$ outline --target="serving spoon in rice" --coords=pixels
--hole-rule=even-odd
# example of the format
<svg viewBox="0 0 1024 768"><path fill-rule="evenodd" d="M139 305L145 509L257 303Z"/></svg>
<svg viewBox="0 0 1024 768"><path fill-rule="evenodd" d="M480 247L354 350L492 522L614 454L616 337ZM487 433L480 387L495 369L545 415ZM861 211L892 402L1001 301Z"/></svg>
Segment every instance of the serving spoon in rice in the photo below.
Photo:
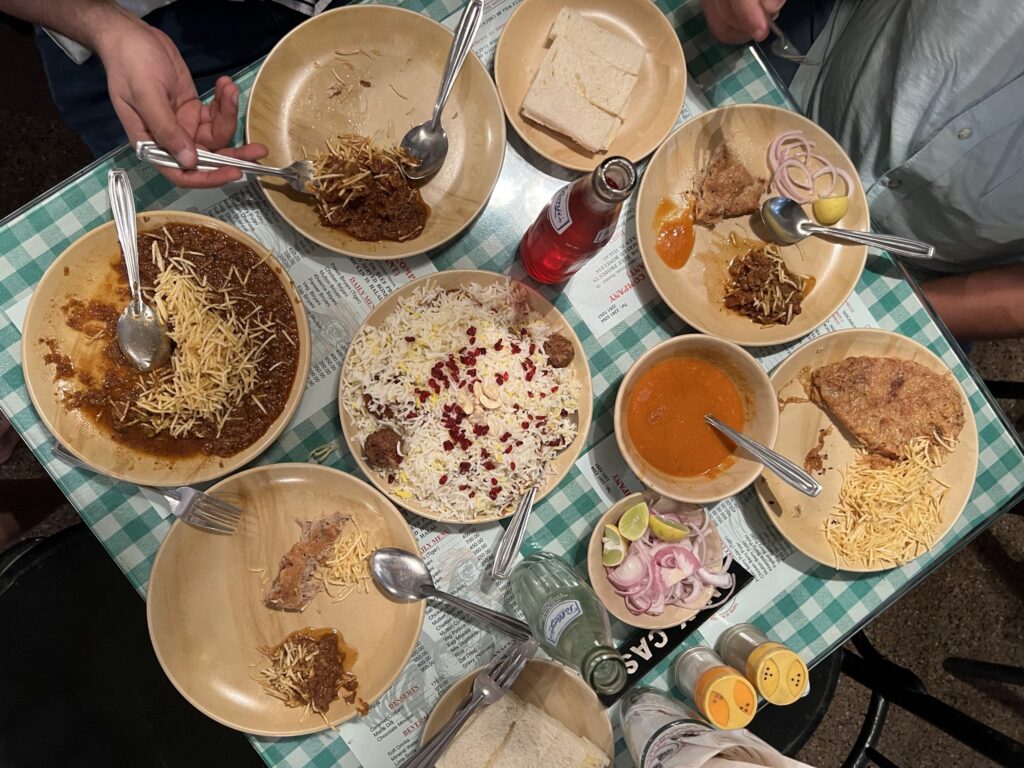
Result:
<svg viewBox="0 0 1024 768"><path fill-rule="evenodd" d="M154 309L143 300L140 278L137 239L136 212L132 189L125 170L115 168L108 171L108 192L116 230L125 264L131 299L117 321L116 332L119 348L132 365L140 371L146 372L162 366L169 360L172 346L167 327Z"/></svg>

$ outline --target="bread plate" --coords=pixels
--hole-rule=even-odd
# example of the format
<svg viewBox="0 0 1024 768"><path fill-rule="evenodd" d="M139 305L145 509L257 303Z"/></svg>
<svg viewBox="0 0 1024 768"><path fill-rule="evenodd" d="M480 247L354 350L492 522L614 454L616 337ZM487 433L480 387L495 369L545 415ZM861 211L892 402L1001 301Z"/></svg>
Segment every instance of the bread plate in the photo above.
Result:
<svg viewBox="0 0 1024 768"><path fill-rule="evenodd" d="M610 760L614 760L614 741L611 723L604 706L593 692L580 677L559 663L535 659L528 663L511 688L524 702L538 707L578 736L588 739L608 756ZM465 698L470 694L474 679L481 670L476 670L453 685L437 703L423 729L421 742L425 744L449 721Z"/></svg>
<svg viewBox="0 0 1024 768"><path fill-rule="evenodd" d="M788 269L815 281L804 299L802 311L787 324L762 325L724 306L729 264L737 253L729 245L730 236L755 242L769 239L759 214L723 220L711 230L696 225L693 251L681 269L671 269L656 252L656 216L662 199L683 205L684 195L693 190L698 174L716 146L724 140L754 176L770 177L767 156L771 141L783 131L798 130L816 144L815 151L849 174L854 185L849 196L849 210L839 224L847 229L868 230L869 223L868 204L855 168L838 143L815 123L792 111L764 105L745 104L716 108L686 122L667 139L651 160L641 182L636 208L636 226L641 257L656 289L671 310L693 328L747 346L769 346L804 337L832 315L852 292L865 265L867 246L845 245L813 236L780 250Z"/></svg>
<svg viewBox="0 0 1024 768"><path fill-rule="evenodd" d="M266 163L283 166L323 149L326 141L345 133L375 136L380 144L397 144L411 127L429 119L452 41L452 32L426 16L402 9L377 5L358 5L332 10L304 22L282 38L266 58L253 85L246 120L247 141L265 143L269 151ZM260 186L277 212L292 226L317 244L341 254L368 259L406 258L439 247L467 228L487 203L503 164L506 137L500 102L489 74L474 54L469 53L447 101L444 124L450 148L443 168L420 188L424 200L430 209L423 232L407 241L361 242L342 231L322 225L309 195L298 193L281 180L261 179Z"/></svg>
<svg viewBox="0 0 1024 768"><path fill-rule="evenodd" d="M524 0L505 25L496 50L494 65L495 82L508 120L525 143L547 160L572 170L591 171L605 158L618 155L637 162L651 153L671 131L682 109L687 82L683 52L675 31L659 8L647 0ZM595 24L646 49L646 55L635 87L628 103L623 124L605 153L591 153L568 138L523 117L520 108L547 51L549 32L562 7L574 9Z"/></svg>
<svg viewBox="0 0 1024 768"><path fill-rule="evenodd" d="M877 329L853 329L830 333L807 342L778 366L769 377L780 401L785 404L779 417L779 436L774 449L802 467L809 451L815 448L821 432L834 424L828 413L813 402L800 402L806 397L804 381L811 370L855 356L889 357L913 361L952 380L962 399L964 422L955 448L933 474L948 488L941 508L942 522L930 549L937 547L958 519L970 498L977 472L979 442L976 423L971 406L954 376L940 358L919 343L899 334ZM853 438L837 425L822 441L823 473L814 475L824 489L817 498L811 499L790 488L767 472L754 484L765 513L781 534L795 547L812 559L838 570L856 572L874 572L886 570L886 566L839 562L824 534L824 522L837 503L846 468L858 455Z"/></svg>

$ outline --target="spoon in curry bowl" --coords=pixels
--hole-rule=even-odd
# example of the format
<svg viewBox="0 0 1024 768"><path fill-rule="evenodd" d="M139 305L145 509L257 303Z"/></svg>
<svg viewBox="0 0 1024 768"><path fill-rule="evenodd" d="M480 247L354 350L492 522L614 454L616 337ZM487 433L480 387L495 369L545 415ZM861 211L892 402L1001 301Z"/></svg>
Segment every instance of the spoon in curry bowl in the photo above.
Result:
<svg viewBox="0 0 1024 768"><path fill-rule="evenodd" d="M822 491L822 486L804 470L788 459L776 452L736 431L710 414L706 414L704 418L708 424L745 450L788 485L810 497L817 497Z"/></svg>
<svg viewBox="0 0 1024 768"><path fill-rule="evenodd" d="M140 278L135 204L132 189L125 170L115 168L108 171L108 193L118 239L124 259L131 299L117 321L116 330L118 344L122 352L134 367L141 371L146 372L164 365L171 356L171 342L166 325L154 309L143 300Z"/></svg>

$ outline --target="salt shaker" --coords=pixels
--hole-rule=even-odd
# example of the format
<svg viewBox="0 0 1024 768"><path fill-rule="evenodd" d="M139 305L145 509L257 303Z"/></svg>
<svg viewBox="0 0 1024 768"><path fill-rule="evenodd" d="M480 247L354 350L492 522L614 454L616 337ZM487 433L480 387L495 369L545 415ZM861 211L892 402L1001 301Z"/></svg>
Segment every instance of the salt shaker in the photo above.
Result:
<svg viewBox="0 0 1024 768"><path fill-rule="evenodd" d="M703 716L714 726L721 729L733 729L744 728L754 717L757 707L757 695L752 685L735 669L727 665L714 651L707 647L696 647L683 652L675 661L673 669L675 680L680 689L689 696Z"/></svg>
<svg viewBox="0 0 1024 768"><path fill-rule="evenodd" d="M767 702L778 705L790 705L809 691L809 675L807 667L799 655L783 644L770 640L756 625L745 623L730 627L721 636L718 643L718 651L725 662L743 673L747 679Z"/></svg>

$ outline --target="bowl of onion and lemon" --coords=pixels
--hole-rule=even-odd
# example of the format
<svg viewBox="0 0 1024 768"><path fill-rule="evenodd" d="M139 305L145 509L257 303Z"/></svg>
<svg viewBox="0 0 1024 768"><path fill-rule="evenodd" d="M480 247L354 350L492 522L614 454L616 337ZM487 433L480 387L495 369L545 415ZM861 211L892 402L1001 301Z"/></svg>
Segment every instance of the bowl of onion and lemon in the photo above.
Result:
<svg viewBox="0 0 1024 768"><path fill-rule="evenodd" d="M732 560L706 510L696 505L674 501L648 492L631 494L615 503L599 520L591 536L588 551L588 571L591 585L609 612L627 625L645 629L663 629L685 623L699 612L725 602L733 593L734 577L727 572Z"/></svg>

